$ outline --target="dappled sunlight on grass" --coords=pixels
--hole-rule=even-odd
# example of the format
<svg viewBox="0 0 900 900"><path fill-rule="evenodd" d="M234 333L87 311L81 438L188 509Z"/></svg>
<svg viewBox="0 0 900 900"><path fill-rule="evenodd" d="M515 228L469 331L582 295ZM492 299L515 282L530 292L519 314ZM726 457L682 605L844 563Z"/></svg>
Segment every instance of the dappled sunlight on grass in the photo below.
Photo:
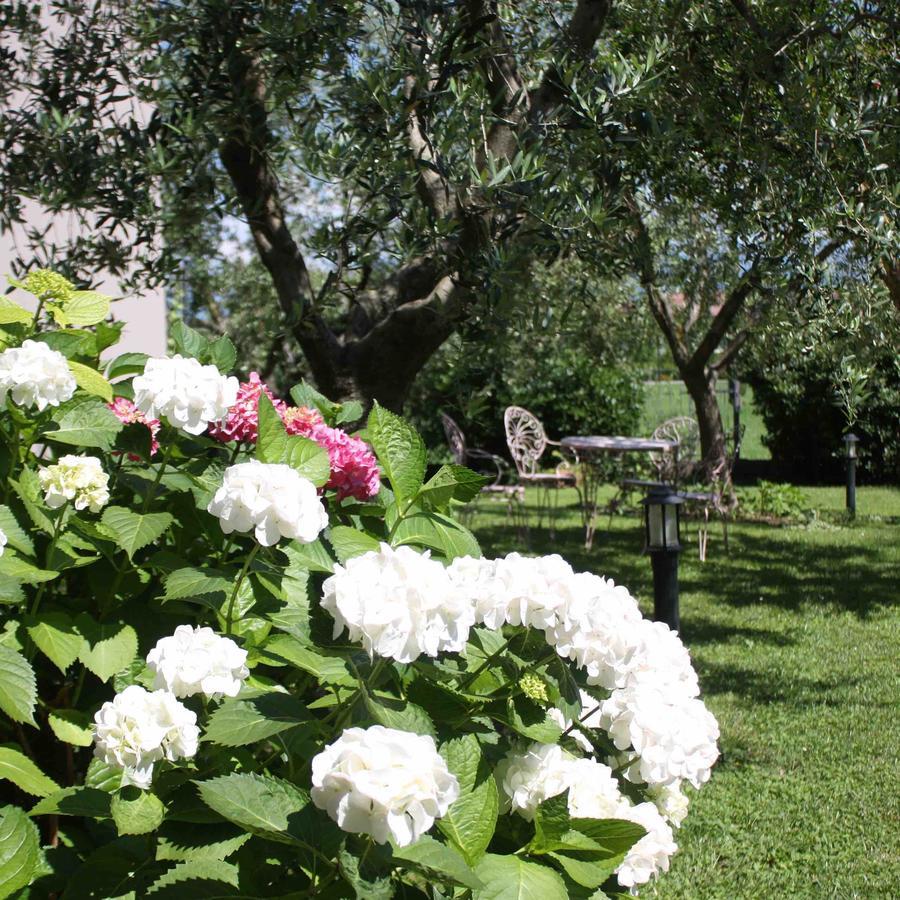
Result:
<svg viewBox="0 0 900 900"><path fill-rule="evenodd" d="M712 522L708 562L698 562L695 521L688 521L681 561L681 611L684 640L692 650L705 698L720 721L722 757L708 786L695 797L691 815L676 837L682 848L668 876L641 896L672 900L731 900L735 898L870 898L895 896L900 866L896 851L896 823L900 815L897 664L900 653L900 489L861 487L858 499L859 518L853 523L842 521L843 489L804 488L810 507L820 512L811 524L778 526L739 522L730 527L731 554L723 550L720 525ZM507 521L502 505L481 501L472 525L486 554L499 555L514 549L535 554L559 552L577 568L605 574L630 587L647 614L653 607L649 559L641 555L642 525L636 514L599 519L594 549L586 551L574 492L564 492L555 538L533 526L526 537Z"/></svg>

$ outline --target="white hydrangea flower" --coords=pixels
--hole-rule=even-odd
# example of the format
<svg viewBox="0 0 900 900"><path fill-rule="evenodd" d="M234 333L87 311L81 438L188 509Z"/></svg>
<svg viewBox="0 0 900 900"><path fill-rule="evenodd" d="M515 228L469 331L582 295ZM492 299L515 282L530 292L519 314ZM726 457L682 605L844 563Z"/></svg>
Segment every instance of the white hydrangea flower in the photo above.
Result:
<svg viewBox="0 0 900 900"><path fill-rule="evenodd" d="M57 406L71 398L76 390L77 384L65 357L41 341L25 340L21 347L8 349L0 353L0 402L5 404L7 394L11 394L14 404L25 407L35 407L41 412L48 406Z"/></svg>
<svg viewBox="0 0 900 900"><path fill-rule="evenodd" d="M684 779L698 788L709 779L710 771L718 756L717 744L719 729L715 718L699 699L672 694L652 684L642 682L623 689L616 689L602 707L600 721L619 751L632 749L640 756L639 769L642 780L649 785L667 784Z"/></svg>
<svg viewBox="0 0 900 900"><path fill-rule="evenodd" d="M0 528L0 556L2 556L5 551L5 548L8 542L8 539L5 533Z"/></svg>
<svg viewBox="0 0 900 900"><path fill-rule="evenodd" d="M700 694L698 676L693 667L689 652L677 634L664 623L644 619L639 622L636 637L640 644L625 679L614 686L621 688L630 684L645 683L663 687L667 693L687 697L696 697Z"/></svg>
<svg viewBox="0 0 900 900"><path fill-rule="evenodd" d="M511 751L498 766L495 775L501 794L510 809L529 821L533 819L538 806L546 800L562 793L570 787L570 763L575 759L556 744L533 743L523 751Z"/></svg>
<svg viewBox="0 0 900 900"><path fill-rule="evenodd" d="M314 485L289 465L264 463L255 459L229 467L225 472L222 484L208 505L208 511L219 518L224 533L255 531L256 541L265 546L272 546L283 538L294 539L304 543L311 543L328 524L327 514Z"/></svg>
<svg viewBox="0 0 900 900"><path fill-rule="evenodd" d="M194 435L202 434L210 423L225 418L230 407L236 402L239 385L238 379L232 376L223 376L214 365L203 365L195 358L185 358L178 354L170 358L148 358L143 374L133 379L135 405L146 415L152 418L165 417L170 424Z"/></svg>
<svg viewBox="0 0 900 900"><path fill-rule="evenodd" d="M570 762L568 766L569 791L568 802L568 812L574 818L592 818L596 819L617 818L623 799L618 783L610 767L593 759L578 759Z"/></svg>
<svg viewBox="0 0 900 900"><path fill-rule="evenodd" d="M682 789L680 780L670 784L650 787L647 792L649 798L656 806L661 815L674 827L680 827L687 815L689 808L689 799Z"/></svg>
<svg viewBox="0 0 900 900"><path fill-rule="evenodd" d="M556 622L556 610L563 601L560 584L573 575L572 567L558 555L532 558L511 552L505 558L479 562L467 559L455 559L450 568L450 576L458 587L475 604L476 620L495 630L507 622L513 625L523 625L543 629L550 627Z"/></svg>
<svg viewBox="0 0 900 900"><path fill-rule="evenodd" d="M628 801L624 801L617 811L616 818L626 819L643 827L648 833L630 848L623 862L615 871L620 886L632 889L647 882L658 873L668 871L671 857L678 849L672 831L652 802L646 802L633 806Z"/></svg>
<svg viewBox="0 0 900 900"><path fill-rule="evenodd" d="M448 770L431 737L375 725L365 729L357 727L346 729L339 738L312 759L312 799L317 807L324 810L345 832L370 834L378 844L392 840L400 848L413 843L433 826L435 819L442 817L459 795L459 782Z"/></svg>
<svg viewBox="0 0 900 900"><path fill-rule="evenodd" d="M455 588L444 566L431 559L429 552L419 553L404 545L395 549L382 542L378 551L370 551L349 560L345 566L335 565L335 574L324 581L321 605L335 618L334 637L346 627L351 641L360 641L370 657L377 655L409 664L423 654L432 657L444 652L460 652L465 645L475 618L473 606L466 596Z"/></svg>
<svg viewBox="0 0 900 900"><path fill-rule="evenodd" d="M39 480L46 504L51 508L58 508L71 501L77 510L89 509L93 514L98 512L109 502L108 477L99 459L92 456L67 455L60 458L57 463L40 469Z"/></svg>
<svg viewBox="0 0 900 900"><path fill-rule="evenodd" d="M642 645L640 628L643 621L636 601L624 587L615 585L613 581L590 573L581 573L564 580L562 587L562 602L558 608L556 620L546 629L547 642L562 656L571 659L587 671L589 684L597 684L607 689L625 685L628 674L637 664Z"/></svg>
<svg viewBox="0 0 900 900"><path fill-rule="evenodd" d="M95 745L95 756L107 764L123 769L123 783L145 789L150 787L155 762L164 759L171 761L194 756L198 749L199 729L196 724L196 715L176 699L172 693L162 690L150 692L137 685L131 685L102 706L95 715L93 734Z"/></svg>
<svg viewBox="0 0 900 900"><path fill-rule="evenodd" d="M154 687L168 690L180 699L201 693L212 699L237 696L250 671L246 665L247 653L232 640L218 635L209 627L192 628L189 624L176 627L173 636L162 638L147 656L147 664L155 673Z"/></svg>
<svg viewBox="0 0 900 900"><path fill-rule="evenodd" d="M567 718L562 711L555 707L547 711L549 716L564 732L569 731L569 735L576 743L582 749L588 754L594 754L594 746L585 734L577 728L573 728L573 721ZM582 707L578 722L580 726L586 729L600 729L600 710L603 704L581 689L580 696Z"/></svg>

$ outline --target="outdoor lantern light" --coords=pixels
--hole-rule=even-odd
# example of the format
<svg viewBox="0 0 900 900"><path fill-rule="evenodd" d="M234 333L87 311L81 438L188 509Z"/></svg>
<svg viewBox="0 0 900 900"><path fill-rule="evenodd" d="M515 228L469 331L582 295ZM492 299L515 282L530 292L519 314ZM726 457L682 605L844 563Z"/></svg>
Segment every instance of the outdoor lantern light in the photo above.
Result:
<svg viewBox="0 0 900 900"><path fill-rule="evenodd" d="M654 620L664 622L676 632L679 628L678 556L681 549L680 536L680 506L684 499L668 486L654 486L642 503L645 507L646 547L651 556L654 584Z"/></svg>
<svg viewBox="0 0 900 900"><path fill-rule="evenodd" d="M855 434L849 433L844 436L844 441L846 450L847 468L846 503L846 508L851 519L855 518L856 512L856 476L857 454L857 445L859 438Z"/></svg>

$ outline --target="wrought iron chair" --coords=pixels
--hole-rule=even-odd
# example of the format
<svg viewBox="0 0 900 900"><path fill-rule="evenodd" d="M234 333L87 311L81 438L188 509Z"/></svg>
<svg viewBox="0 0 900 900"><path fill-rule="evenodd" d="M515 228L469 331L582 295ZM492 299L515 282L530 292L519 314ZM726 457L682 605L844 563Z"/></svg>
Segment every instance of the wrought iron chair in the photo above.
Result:
<svg viewBox="0 0 900 900"><path fill-rule="evenodd" d="M572 487L578 490L578 482L569 462L564 460L552 471L542 471L539 464L547 446L561 447L560 443L549 439L539 419L526 409L516 406L510 406L505 410L504 421L507 443L518 474L519 482L522 487L531 486L538 488L538 528L546 510L550 533L554 535L554 519L558 504L558 488ZM578 463L577 455L573 454L574 462Z"/></svg>
<svg viewBox="0 0 900 900"><path fill-rule="evenodd" d="M504 483L508 468L507 462L497 455L481 449L469 447L463 431L453 418L442 412L440 417L452 458L457 465L467 466L492 477L491 481L482 488L481 494L507 500L507 517L518 524L518 511L524 508L524 488L519 484Z"/></svg>

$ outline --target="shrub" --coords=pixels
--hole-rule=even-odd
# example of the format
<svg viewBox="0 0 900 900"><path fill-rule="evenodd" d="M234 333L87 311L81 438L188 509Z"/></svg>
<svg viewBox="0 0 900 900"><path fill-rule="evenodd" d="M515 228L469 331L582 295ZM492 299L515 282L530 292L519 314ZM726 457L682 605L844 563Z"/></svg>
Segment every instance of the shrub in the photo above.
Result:
<svg viewBox="0 0 900 900"><path fill-rule="evenodd" d="M739 506L742 512L758 516L796 519L801 518L809 506L807 497L801 489L793 485L760 480L755 488L739 489Z"/></svg>
<svg viewBox="0 0 900 900"><path fill-rule="evenodd" d="M629 592L594 574L576 574L560 557L481 559L476 539L451 516L485 481L467 468L444 466L427 482L423 441L407 422L377 406L370 412L364 441L339 428L362 415L358 406L334 404L303 383L292 389L293 408L252 377L242 384L230 374L237 356L227 337L211 341L179 324L172 330L176 356L154 360L128 352L101 366L100 353L115 343L119 329L106 324L107 299L43 277L23 283L40 297L36 316L4 299L0 375L4 505L0 506L0 587L3 597L0 649L0 776L13 785L0 812L0 896L173 896L498 898L512 885L550 900L638 886L667 868L689 793L706 782L717 755L718 726L701 701L687 650L666 626L643 620Z"/></svg>

